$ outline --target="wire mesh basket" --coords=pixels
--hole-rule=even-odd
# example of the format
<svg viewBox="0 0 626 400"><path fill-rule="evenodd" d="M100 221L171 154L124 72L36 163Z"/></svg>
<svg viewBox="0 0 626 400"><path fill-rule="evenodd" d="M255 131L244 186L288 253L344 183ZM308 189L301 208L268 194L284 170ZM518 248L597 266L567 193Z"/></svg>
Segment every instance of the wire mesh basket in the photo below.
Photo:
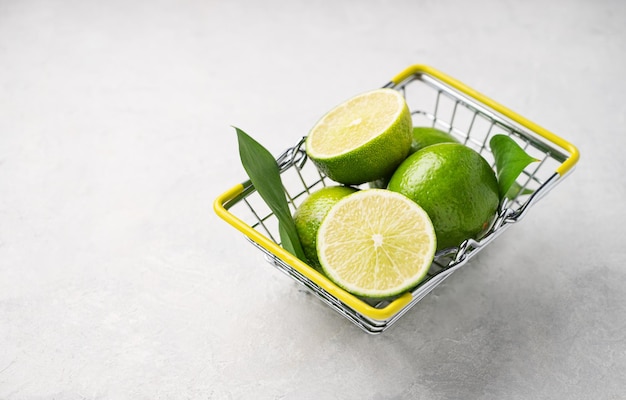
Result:
<svg viewBox="0 0 626 400"><path fill-rule="evenodd" d="M414 126L429 126L448 132L461 142L477 151L494 167L494 158L489 147L489 139L497 134L504 134L512 138L530 155L540 161L529 165L518 178L516 195L501 202L495 222L489 231L479 240L468 239L458 247L438 252L425 279L416 287L395 298L382 301L373 301L356 297L340 288L322 274L280 247L277 220L249 181L238 184L218 197L214 203L214 210L222 218L245 235L247 239L264 253L267 261L307 288L326 304L368 333L375 334L383 332L449 276L460 268L504 231L523 217L536 202L550 191L572 171L579 158L578 150L570 143L432 67L416 64L404 70L383 87L397 89L403 94L411 111ZM307 159L303 137L296 143L277 158L287 199L294 212L308 195L325 186L338 185L322 173Z"/></svg>

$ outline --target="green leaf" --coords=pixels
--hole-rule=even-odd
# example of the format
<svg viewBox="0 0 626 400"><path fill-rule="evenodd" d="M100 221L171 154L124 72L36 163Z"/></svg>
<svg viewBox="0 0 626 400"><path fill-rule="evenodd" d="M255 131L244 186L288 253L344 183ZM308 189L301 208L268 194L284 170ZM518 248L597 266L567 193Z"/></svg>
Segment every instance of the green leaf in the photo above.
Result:
<svg viewBox="0 0 626 400"><path fill-rule="evenodd" d="M279 225L279 232L283 248L290 252L300 259L305 261L305 256L300 243L295 226L284 191L279 168L275 159L269 151L243 131L235 127L237 134L240 158L243 166L256 190L277 218Z"/></svg>
<svg viewBox="0 0 626 400"><path fill-rule="evenodd" d="M515 180L509 189L506 194L506 198L511 199L515 199L517 196L530 194L534 191L528 188L522 188L522 186L516 181Z"/></svg>
<svg viewBox="0 0 626 400"><path fill-rule="evenodd" d="M497 176L499 188L500 200L513 194L517 195L513 189L510 194L509 190L513 187L518 177L529 164L538 160L527 154L513 139L506 135L499 134L492 137L490 141L490 146L495 159Z"/></svg>

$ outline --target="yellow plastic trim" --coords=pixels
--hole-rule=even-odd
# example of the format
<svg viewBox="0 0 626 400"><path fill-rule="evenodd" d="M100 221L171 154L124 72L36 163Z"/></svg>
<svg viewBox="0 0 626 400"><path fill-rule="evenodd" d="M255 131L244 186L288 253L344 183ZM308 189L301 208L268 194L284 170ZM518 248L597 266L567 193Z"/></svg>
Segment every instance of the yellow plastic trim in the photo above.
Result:
<svg viewBox="0 0 626 400"><path fill-rule="evenodd" d="M416 64L407 68L394 77L391 81L396 85L409 78L413 75L424 74L429 75L443 82L470 97L475 99L524 127L534 132L569 152L569 156L555 171L562 177L573 168L579 159L579 150L572 144L560 137L531 121L509 109L499 103L469 87L457 80L436 69L426 65Z"/></svg>
<svg viewBox="0 0 626 400"><path fill-rule="evenodd" d="M361 314L372 319L380 321L384 321L392 317L405 307L412 299L411 293L406 293L399 297L383 308L375 308L342 289L329 280L323 275L309 266L249 225L244 222L226 209L224 205L243 192L244 188L243 184L238 184L217 197L213 203L213 207L216 214L252 240L266 249L318 285L329 293Z"/></svg>

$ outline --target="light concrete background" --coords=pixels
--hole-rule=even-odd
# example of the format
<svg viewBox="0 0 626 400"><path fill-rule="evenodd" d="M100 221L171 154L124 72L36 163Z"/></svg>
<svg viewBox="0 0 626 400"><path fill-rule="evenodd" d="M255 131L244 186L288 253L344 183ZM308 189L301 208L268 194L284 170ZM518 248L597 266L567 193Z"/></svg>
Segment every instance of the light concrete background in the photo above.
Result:
<svg viewBox="0 0 626 400"><path fill-rule="evenodd" d="M1 0L0 5L0 399L18 399L622 399L626 392L626 271L625 229L626 1L526 1L240 1L65 1ZM575 172L538 204L529 215L380 336L367 336L269 265L235 230L214 215L210 205L218 194L246 178L239 162L233 125L241 127L277 154L306 132L323 112L351 95L383 84L398 72L413 63L431 64L578 145L582 156Z"/></svg>

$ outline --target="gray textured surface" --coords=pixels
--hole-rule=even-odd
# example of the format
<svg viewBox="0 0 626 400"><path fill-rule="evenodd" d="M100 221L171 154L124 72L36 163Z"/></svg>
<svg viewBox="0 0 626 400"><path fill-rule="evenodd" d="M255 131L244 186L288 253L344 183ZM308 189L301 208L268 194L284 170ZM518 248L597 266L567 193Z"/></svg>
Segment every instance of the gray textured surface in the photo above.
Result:
<svg viewBox="0 0 626 400"><path fill-rule="evenodd" d="M625 183L626 3L619 1L365 1L361 2L215 1L57 1L0 0L0 399L407 399L620 399L626 392L626 253L623 242ZM325 110L348 96L380 85L412 63L427 63L443 70L578 145L583 155L576 171L532 210L526 219L507 232L468 266L453 276L382 336L370 337L334 313L264 262L263 256L212 213L211 202L221 192L243 179L232 124L245 129L277 154L303 134Z"/></svg>

